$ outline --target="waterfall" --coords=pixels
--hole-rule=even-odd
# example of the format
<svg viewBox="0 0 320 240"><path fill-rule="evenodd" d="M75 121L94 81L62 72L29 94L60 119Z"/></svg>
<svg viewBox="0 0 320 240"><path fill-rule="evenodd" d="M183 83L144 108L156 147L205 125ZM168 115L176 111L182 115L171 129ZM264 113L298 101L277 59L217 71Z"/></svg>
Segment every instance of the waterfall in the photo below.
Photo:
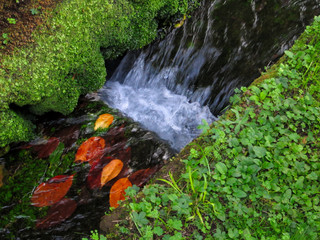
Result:
<svg viewBox="0 0 320 240"><path fill-rule="evenodd" d="M201 124L203 119L210 123L216 120L218 116L228 104L230 96L234 93L234 89L243 86L247 86L258 76L265 66L275 61L282 55L283 51L289 48L298 35L310 21L310 11L320 14L320 3L316 4L306 1L275 0L265 1L241 1L235 0L223 1L219 0L213 1L206 0L191 19L187 19L182 27L172 31L163 39L156 42L142 50L127 53L111 77L99 93L100 97L110 106L119 110L148 129L157 133L159 137L169 142L173 148L179 150L202 132L196 127Z"/></svg>

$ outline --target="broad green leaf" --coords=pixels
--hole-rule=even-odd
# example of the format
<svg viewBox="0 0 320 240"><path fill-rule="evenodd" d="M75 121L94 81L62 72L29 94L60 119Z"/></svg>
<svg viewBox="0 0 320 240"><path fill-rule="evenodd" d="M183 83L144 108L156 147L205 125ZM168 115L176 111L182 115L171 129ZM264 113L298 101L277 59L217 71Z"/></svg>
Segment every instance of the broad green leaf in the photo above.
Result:
<svg viewBox="0 0 320 240"><path fill-rule="evenodd" d="M290 51L286 50L285 53L289 58L293 58L294 56L294 54Z"/></svg>
<svg viewBox="0 0 320 240"><path fill-rule="evenodd" d="M291 189L287 189L283 195L283 199L282 202L284 203L288 203L289 202L292 195L292 193Z"/></svg>
<svg viewBox="0 0 320 240"><path fill-rule="evenodd" d="M306 178L307 178L311 180L317 180L318 178L318 174L315 172L310 173L309 176L308 174Z"/></svg>
<svg viewBox="0 0 320 240"><path fill-rule="evenodd" d="M247 195L245 192L239 189L235 189L233 194L235 197L242 198L246 197Z"/></svg>
<svg viewBox="0 0 320 240"><path fill-rule="evenodd" d="M162 228L158 226L156 226L153 230L153 231L156 235L161 236L164 232Z"/></svg>
<svg viewBox="0 0 320 240"><path fill-rule="evenodd" d="M221 162L218 162L218 164L217 162L215 166L216 168L219 172L220 173L224 175L226 174L228 170L225 164Z"/></svg>
<svg viewBox="0 0 320 240"><path fill-rule="evenodd" d="M169 219L168 221L168 225L173 228L177 230L181 230L182 226L183 226L181 220L173 219Z"/></svg>
<svg viewBox="0 0 320 240"><path fill-rule="evenodd" d="M146 214L145 212L141 212L138 214L137 212L133 212L132 215L132 219L133 217L134 222L140 226L143 226L149 223L148 219L146 218Z"/></svg>
<svg viewBox="0 0 320 240"><path fill-rule="evenodd" d="M262 158L265 156L267 151L264 147L254 146L253 149L254 152L257 157Z"/></svg>

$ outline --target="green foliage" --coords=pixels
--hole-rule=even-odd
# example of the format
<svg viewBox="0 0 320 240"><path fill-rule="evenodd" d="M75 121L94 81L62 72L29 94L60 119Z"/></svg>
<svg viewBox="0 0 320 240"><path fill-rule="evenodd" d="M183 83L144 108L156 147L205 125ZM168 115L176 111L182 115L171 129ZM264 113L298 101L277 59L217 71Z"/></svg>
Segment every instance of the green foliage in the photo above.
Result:
<svg viewBox="0 0 320 240"><path fill-rule="evenodd" d="M21 114L19 114L11 110L7 110L7 111L0 112L0 130L1 128L0 135L0 147L3 147L12 142L16 141L17 138L21 141L26 141L31 138L34 137L33 129L35 128L33 124L25 117L21 116Z"/></svg>
<svg viewBox="0 0 320 240"><path fill-rule="evenodd" d="M37 7L39 8L34 8L30 9L31 14L34 15L38 15L40 13L39 9L40 11L41 7Z"/></svg>
<svg viewBox="0 0 320 240"><path fill-rule="evenodd" d="M170 180L162 180L168 184L147 186L137 196L137 190L131 189L126 192L131 198L129 210L137 231L121 231L132 239L150 239L159 237L159 239L267 239L271 240L282 239L319 239L320 233L319 179L320 173L320 103L319 94L320 84L319 80L320 60L320 17L316 17L314 22L305 32L290 51L286 51L286 60L278 66L276 76L266 80L258 86L243 87L232 99L233 104L230 110L208 129L205 123L202 127L208 130L196 141L200 144L193 143L189 156L182 160L185 164L185 171L177 181L169 174ZM131 226L121 225L122 229Z"/></svg>
<svg viewBox="0 0 320 240"><path fill-rule="evenodd" d="M80 94L84 94L98 89L105 83L106 71L103 58L114 58L130 49L139 49L154 40L157 35L158 23L175 14L184 14L187 10L188 5L187 0L167 0L135 1L121 0L117 1L105 0L76 0L74 1L65 1L58 5L56 10L52 12L45 25L34 32L33 37L36 44L25 47L12 55L3 57L0 72L0 114L9 111L10 105L29 106L31 111L36 114L42 114L50 111L54 111L66 114L70 113L76 105ZM0 138L0 147L12 142L25 140L28 133L23 134L25 138L21 138L22 133L18 134L12 129L5 129L1 126L0 131L10 135L7 139ZM22 120L11 118L12 123L22 129L26 125L20 126ZM9 40L6 34L2 43L6 44ZM32 13L36 15L36 11L31 9Z"/></svg>
<svg viewBox="0 0 320 240"><path fill-rule="evenodd" d="M7 20L9 23L10 24L16 24L16 19L14 18L7 18Z"/></svg>
<svg viewBox="0 0 320 240"><path fill-rule="evenodd" d="M6 180L5 184L0 190L0 206L11 206L6 214L1 216L0 226L12 229L13 228L25 228L33 226L36 219L45 214L46 210L33 207L30 204L30 200L31 194L35 186L37 186L43 178L47 167L47 160L35 159L34 158L29 151L21 151L14 156L11 156L7 163L11 168L16 169ZM32 169L32 174L30 174L30 169Z"/></svg>
<svg viewBox="0 0 320 240"><path fill-rule="evenodd" d="M8 44L10 40L9 34L7 33L3 33L2 36L3 39L2 42L4 45Z"/></svg>

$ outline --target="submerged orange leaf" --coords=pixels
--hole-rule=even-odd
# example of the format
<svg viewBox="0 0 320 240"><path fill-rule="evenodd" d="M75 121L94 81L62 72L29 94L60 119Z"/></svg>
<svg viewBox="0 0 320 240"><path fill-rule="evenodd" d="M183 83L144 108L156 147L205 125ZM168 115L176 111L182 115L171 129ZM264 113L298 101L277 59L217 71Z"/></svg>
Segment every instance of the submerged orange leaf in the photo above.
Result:
<svg viewBox="0 0 320 240"><path fill-rule="evenodd" d="M77 152L75 157L75 161L78 162L84 162L88 161L91 163L95 160L99 158L103 155L105 146L105 141L103 138L99 137L92 137L82 143Z"/></svg>
<svg viewBox="0 0 320 240"><path fill-rule="evenodd" d="M101 176L103 167L105 166L113 160L113 158L111 157L104 157L92 163L90 170L87 177L87 186L91 189L97 188L101 186Z"/></svg>
<svg viewBox="0 0 320 240"><path fill-rule="evenodd" d="M67 175L60 175L52 178L48 181L40 184L36 189L33 194L31 198L31 202L33 206L40 207L49 206L54 204L58 202L66 195L70 188L72 184L74 175L69 176Z"/></svg>
<svg viewBox="0 0 320 240"><path fill-rule="evenodd" d="M119 206L118 201L123 200L125 200L125 190L132 185L129 179L127 178L121 178L111 187L109 199L110 207L112 207L116 208Z"/></svg>
<svg viewBox="0 0 320 240"><path fill-rule="evenodd" d="M118 176L121 171L123 167L123 163L122 161L118 159L114 159L103 168L101 176L101 187L111 180L117 176Z"/></svg>
<svg viewBox="0 0 320 240"><path fill-rule="evenodd" d="M99 116L95 123L94 131L95 130L96 130L100 128L108 128L112 123L114 119L114 117L110 114L103 114Z"/></svg>

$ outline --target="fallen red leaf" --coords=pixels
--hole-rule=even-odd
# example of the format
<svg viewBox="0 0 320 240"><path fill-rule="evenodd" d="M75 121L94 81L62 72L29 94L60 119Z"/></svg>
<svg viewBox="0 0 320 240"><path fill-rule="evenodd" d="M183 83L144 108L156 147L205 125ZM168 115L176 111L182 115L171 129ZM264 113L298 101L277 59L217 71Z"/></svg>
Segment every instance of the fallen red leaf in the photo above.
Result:
<svg viewBox="0 0 320 240"><path fill-rule="evenodd" d="M73 213L77 207L77 202L71 199L65 198L53 205L48 211L47 216L42 219L39 219L36 224L36 228L39 229L46 229L54 226L60 223L70 217Z"/></svg>
<svg viewBox="0 0 320 240"><path fill-rule="evenodd" d="M114 119L114 117L110 114L103 114L99 116L95 123L94 130L96 130L100 128L108 128L112 123Z"/></svg>
<svg viewBox="0 0 320 240"><path fill-rule="evenodd" d="M117 176L118 176L121 171L123 167L123 163L122 161L118 159L115 159L103 167L101 175L101 187L111 180Z"/></svg>
<svg viewBox="0 0 320 240"><path fill-rule="evenodd" d="M141 187L150 180L150 179L153 175L155 173L161 168L159 167L161 166L157 165L151 168L143 169L142 169L135 172L128 177L131 183L136 186Z"/></svg>
<svg viewBox="0 0 320 240"><path fill-rule="evenodd" d="M33 193L31 200L32 205L38 207L50 206L58 202L66 195L70 188L72 184L74 175L69 176L65 175L60 175L50 179L49 181L40 184Z"/></svg>
<svg viewBox="0 0 320 240"><path fill-rule="evenodd" d="M125 191L128 187L132 186L132 184L128 178L120 178L111 188L109 198L110 207L112 207L116 208L119 206L118 201L123 200L125 200Z"/></svg>
<svg viewBox="0 0 320 240"><path fill-rule="evenodd" d="M50 156L53 151L57 148L60 142L58 138L54 137L51 138L47 140L47 142L42 144L36 145L33 146L33 150L37 153L38 158L46 158Z"/></svg>
<svg viewBox="0 0 320 240"><path fill-rule="evenodd" d="M53 135L61 140L60 141L64 143L65 144L65 148L69 148L78 140L80 132L80 129L81 125L77 124L79 125L72 125L64 128L58 131Z"/></svg>
<svg viewBox="0 0 320 240"><path fill-rule="evenodd" d="M81 144L81 146L79 147L75 157L75 161L78 162L85 162L87 161L92 165L93 162L101 157L104 153L104 149L106 144L104 139L100 137L92 137L90 138Z"/></svg>

